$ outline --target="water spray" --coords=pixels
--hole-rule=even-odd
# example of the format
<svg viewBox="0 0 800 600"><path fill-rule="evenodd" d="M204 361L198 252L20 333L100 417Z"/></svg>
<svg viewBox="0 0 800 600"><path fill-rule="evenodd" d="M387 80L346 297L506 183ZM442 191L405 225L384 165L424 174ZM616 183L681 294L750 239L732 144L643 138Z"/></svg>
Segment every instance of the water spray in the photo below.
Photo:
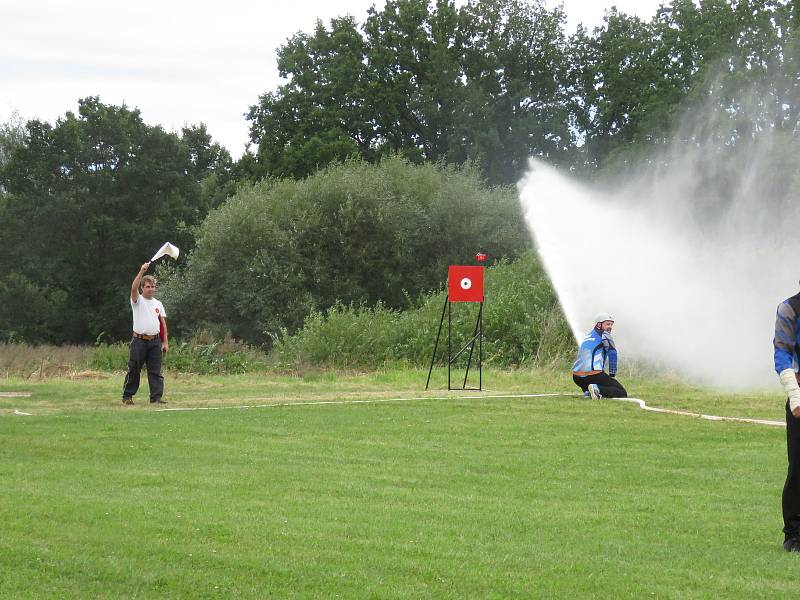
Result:
<svg viewBox="0 0 800 600"><path fill-rule="evenodd" d="M746 388L775 386L771 347L776 305L797 290L797 276L800 271L800 218L796 209L771 216L765 215L767 202L754 191L751 183L759 178L751 172L742 172L732 188L746 190L722 207L699 203L696 191L702 188L702 171L685 168L683 160L675 165L683 171L664 170L655 175L630 174L611 191L581 183L535 159L519 188L526 221L576 339L591 328L591 316L600 309L612 311L617 319L615 335L622 356L651 363L701 382L728 388Z"/></svg>

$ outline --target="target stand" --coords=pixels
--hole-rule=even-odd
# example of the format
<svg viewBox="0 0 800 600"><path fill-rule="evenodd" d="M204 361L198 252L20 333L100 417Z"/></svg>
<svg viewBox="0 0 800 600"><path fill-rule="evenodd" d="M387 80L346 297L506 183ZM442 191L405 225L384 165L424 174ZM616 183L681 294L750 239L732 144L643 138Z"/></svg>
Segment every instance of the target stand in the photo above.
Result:
<svg viewBox="0 0 800 600"><path fill-rule="evenodd" d="M469 390L480 391L482 387L482 348L483 326L482 320L484 300L483 289L483 266L450 266L448 272L448 294L445 299L435 343L425 389L428 389L440 339L446 312L448 325L447 336L447 352L448 390ZM479 303L479 308L477 318L472 335L464 345L454 354L452 346L452 307L453 303ZM453 363L468 350L466 370L461 387L453 387L452 378ZM478 387L467 387L468 379L476 343L478 347L477 357L478 381Z"/></svg>

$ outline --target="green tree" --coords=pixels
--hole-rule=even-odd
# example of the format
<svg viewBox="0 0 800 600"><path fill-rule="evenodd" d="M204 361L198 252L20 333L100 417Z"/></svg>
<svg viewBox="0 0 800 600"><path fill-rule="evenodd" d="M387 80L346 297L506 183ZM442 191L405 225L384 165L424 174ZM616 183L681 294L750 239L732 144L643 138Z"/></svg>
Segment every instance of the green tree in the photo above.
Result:
<svg viewBox="0 0 800 600"><path fill-rule="evenodd" d="M606 167L617 170L645 160L675 141L676 135L685 138L693 135L683 123L697 123L697 135L705 137L698 113L710 124L723 120L739 121L732 129L733 138L751 139L754 133L776 125L790 127L797 117L795 52L797 4L783 0L675 0L664 5L649 23L612 10L606 16L604 25L590 34L580 29L572 39L572 80L575 86L575 127L584 142L581 158L586 168ZM709 97L718 105L714 118L709 112ZM752 110L754 101L760 105L760 110Z"/></svg>
<svg viewBox="0 0 800 600"><path fill-rule="evenodd" d="M200 200L196 208L202 213L193 222L198 222L203 219L209 210L218 206L229 196L235 192L236 186L236 174L234 168L234 164L228 151L212 139L204 124L183 127L181 131L181 142L189 156L189 168L187 175L194 181L200 183Z"/></svg>
<svg viewBox="0 0 800 600"><path fill-rule="evenodd" d="M572 146L565 80L568 66L563 12L546 10L543 0L473 0L458 10L452 0L390 0L379 10L371 9L360 33L353 18L333 19L330 30L318 23L313 35L297 34L279 51L279 72L289 81L273 93L265 94L250 111L251 141L258 146L258 152L243 159L255 179L263 175L304 177L333 160L353 155L373 161L389 153L400 153L415 162L442 161L459 164L469 159L481 165L491 183L516 182L531 154L563 162Z"/></svg>
<svg viewBox="0 0 800 600"><path fill-rule="evenodd" d="M462 59L463 30L460 26L459 14L451 1L437 0L432 10L428 0L389 0L381 11L371 10L364 26L367 43L368 68L370 85L366 101L375 119L380 146L394 152L401 152L415 162L448 159L457 122L461 116L464 90Z"/></svg>
<svg viewBox="0 0 800 600"><path fill-rule="evenodd" d="M570 90L568 85L569 49L564 31L565 16L561 9L548 10L543 1L503 0L477 0L466 4L462 12L469 36L465 43L464 68L467 84L467 99L455 143L469 145L467 156L482 165L489 181L512 183L517 181L527 168L527 158L535 156L560 165L569 161L575 144L574 135L570 128Z"/></svg>
<svg viewBox="0 0 800 600"><path fill-rule="evenodd" d="M612 9L605 17L604 26L596 29L593 35L580 28L572 38L573 56L573 76L576 82L575 104L576 124L583 138L584 159L590 168L596 168L615 148L629 144L635 140L645 111L655 102L660 102L660 80L664 77L663 64L658 63L653 26L636 17L631 17Z"/></svg>
<svg viewBox="0 0 800 600"><path fill-rule="evenodd" d="M202 196L202 184L211 173L222 175L230 166L230 156L204 136L204 128L186 128L183 138L143 123L139 111L102 104L96 96L80 100L77 114L69 112L54 125L35 120L26 123L27 143L14 147L0 173L0 182L6 191L3 199L0 244L5 249L0 262L0 301L6 306L17 306L20 312L5 313L0 321L0 337L16 336L31 342L88 342L103 333L111 339L123 339L131 326L125 299L130 280L140 264L167 239L187 249L194 243L190 228L204 218L212 201ZM35 298L36 302L20 303L21 298Z"/></svg>
<svg viewBox="0 0 800 600"><path fill-rule="evenodd" d="M0 169L8 162L11 152L16 148L24 145L26 138L25 124L17 111L14 111L11 116L8 122L0 124Z"/></svg>
<svg viewBox="0 0 800 600"><path fill-rule="evenodd" d="M375 143L376 133L364 103L366 82L365 67L365 43L352 17L332 19L330 32L318 20L313 34L298 33L279 49L278 69L281 76L290 80L276 92L264 94L257 105L251 107L247 118L251 122L250 137L259 146L254 159L246 155L245 160L255 178L267 175L278 177L302 177L335 160L342 160L351 155L369 156Z"/></svg>
<svg viewBox="0 0 800 600"><path fill-rule="evenodd" d="M530 245L513 188L487 188L473 169L427 165L414 166L400 157L388 157L375 166L357 159L328 167L302 181L268 179L240 189L235 196L210 214L199 230L196 247L184 272L172 274L161 291L180 316L177 327L208 328L221 334L230 331L235 337L259 344L269 343L283 329L296 330L312 310L325 310L339 303L371 306L380 301L390 308L404 307L421 292L439 287L446 277L448 265L469 261L481 247L492 256L515 256Z"/></svg>

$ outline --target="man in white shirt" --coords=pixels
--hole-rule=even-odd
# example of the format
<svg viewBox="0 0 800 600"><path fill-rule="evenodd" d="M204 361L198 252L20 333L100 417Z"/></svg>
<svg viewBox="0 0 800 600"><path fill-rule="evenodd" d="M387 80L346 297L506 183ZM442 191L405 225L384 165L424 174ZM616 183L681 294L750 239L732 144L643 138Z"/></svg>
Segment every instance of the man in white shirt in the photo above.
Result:
<svg viewBox="0 0 800 600"><path fill-rule="evenodd" d="M162 370L162 353L169 349L165 310L162 303L153 297L157 286L155 278L144 274L151 262L144 262L131 285L130 298L133 315L133 337L130 343L130 350L128 368L124 383L122 403L126 405L133 405L133 396L138 390L140 382L140 374L142 367L146 363L151 404L166 404L162 397L164 389Z"/></svg>

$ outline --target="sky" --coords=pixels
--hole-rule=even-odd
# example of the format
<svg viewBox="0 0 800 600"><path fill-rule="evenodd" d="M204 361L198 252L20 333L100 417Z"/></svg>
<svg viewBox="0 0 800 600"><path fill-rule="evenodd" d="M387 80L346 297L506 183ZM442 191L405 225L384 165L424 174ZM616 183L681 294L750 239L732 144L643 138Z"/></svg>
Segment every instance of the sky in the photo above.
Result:
<svg viewBox="0 0 800 600"><path fill-rule="evenodd" d="M141 0L136 3L48 0L0 0L2 31L0 38L0 123L6 123L16 114L24 120L36 118L53 123L68 111L77 112L77 99L98 95L103 103L140 109L143 120L150 125L160 124L168 131L179 131L183 125L205 123L211 135L237 158L244 152L248 138L248 124L244 115L260 96L282 84L276 69L276 50L296 31L311 31L317 18L327 25L332 17L352 14L360 24L373 4L382 5L382 0L295 0L291 2L272 2L237 0L215 3L180 0ZM653 16L663 0L546 0L549 8L563 3L570 33L581 22L590 29L601 24L605 8L614 4L622 12L648 19Z"/></svg>

